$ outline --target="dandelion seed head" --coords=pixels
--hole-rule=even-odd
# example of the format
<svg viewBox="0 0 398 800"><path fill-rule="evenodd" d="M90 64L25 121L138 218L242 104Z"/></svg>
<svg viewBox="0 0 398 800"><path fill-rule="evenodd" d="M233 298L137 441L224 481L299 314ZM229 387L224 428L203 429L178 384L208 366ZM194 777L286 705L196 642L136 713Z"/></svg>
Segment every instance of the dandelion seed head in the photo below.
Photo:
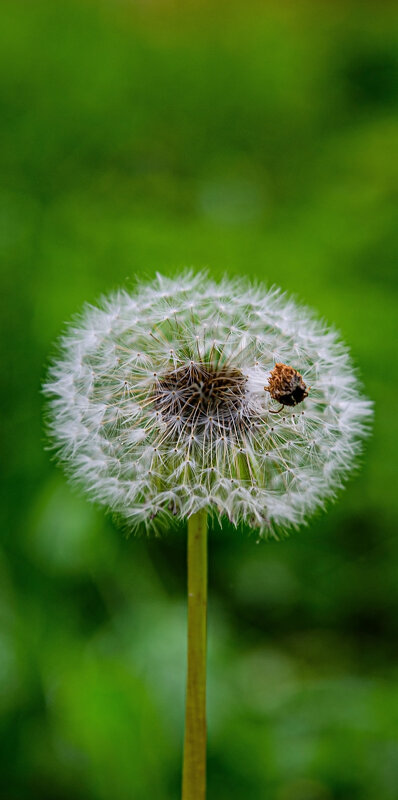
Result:
<svg viewBox="0 0 398 800"><path fill-rule="evenodd" d="M204 508L219 518L227 516L234 525L247 522L264 534L302 524L318 508L333 497L353 468L371 417L371 404L362 396L348 352L335 333L305 309L276 289L253 288L238 281L213 282L202 274L185 273L174 280L160 275L151 283L139 285L134 295L122 291L104 299L99 307L87 306L75 324L67 328L44 389L50 400L49 425L51 438L69 474L95 499L126 519L131 527L157 519L184 518Z"/></svg>

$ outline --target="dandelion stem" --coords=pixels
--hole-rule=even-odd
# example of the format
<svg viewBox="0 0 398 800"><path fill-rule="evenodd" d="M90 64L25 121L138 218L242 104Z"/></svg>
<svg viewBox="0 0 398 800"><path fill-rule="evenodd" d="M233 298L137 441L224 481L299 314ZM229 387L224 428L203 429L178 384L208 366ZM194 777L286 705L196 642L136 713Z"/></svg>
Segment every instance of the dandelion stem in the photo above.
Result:
<svg viewBox="0 0 398 800"><path fill-rule="evenodd" d="M191 516L188 521L188 654L185 727L182 800L204 800L206 793L206 637L207 613L207 511L199 511Z"/></svg>

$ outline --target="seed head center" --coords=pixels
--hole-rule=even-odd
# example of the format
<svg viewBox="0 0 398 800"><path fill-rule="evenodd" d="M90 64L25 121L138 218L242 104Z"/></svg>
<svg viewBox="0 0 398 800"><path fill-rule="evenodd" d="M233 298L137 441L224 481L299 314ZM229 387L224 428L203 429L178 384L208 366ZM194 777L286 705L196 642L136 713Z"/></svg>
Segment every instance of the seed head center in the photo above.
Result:
<svg viewBox="0 0 398 800"><path fill-rule="evenodd" d="M177 415L187 424L194 424L203 423L210 419L222 420L224 424L233 417L242 405L247 379L239 369L227 365L221 366L210 363L196 363L191 363L160 375L155 387L154 396L156 408L161 412L165 419L174 419Z"/></svg>

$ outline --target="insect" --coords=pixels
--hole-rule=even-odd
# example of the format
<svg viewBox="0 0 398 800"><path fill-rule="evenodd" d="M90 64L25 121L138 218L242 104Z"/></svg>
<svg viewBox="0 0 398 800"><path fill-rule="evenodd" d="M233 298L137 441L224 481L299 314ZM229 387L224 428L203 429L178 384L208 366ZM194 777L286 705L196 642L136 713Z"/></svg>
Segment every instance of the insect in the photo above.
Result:
<svg viewBox="0 0 398 800"><path fill-rule="evenodd" d="M295 406L303 401L308 395L307 387L300 373L292 367L281 363L277 363L271 372L268 385L263 388L270 393L271 397L281 403L281 407L276 410L270 410L270 413L279 413L286 406Z"/></svg>

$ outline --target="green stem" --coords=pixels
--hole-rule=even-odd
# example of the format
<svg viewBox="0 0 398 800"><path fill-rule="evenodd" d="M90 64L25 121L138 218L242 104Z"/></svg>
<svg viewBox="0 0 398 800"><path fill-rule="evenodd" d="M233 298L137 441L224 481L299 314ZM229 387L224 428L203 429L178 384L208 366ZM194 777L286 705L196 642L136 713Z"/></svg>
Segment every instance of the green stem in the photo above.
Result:
<svg viewBox="0 0 398 800"><path fill-rule="evenodd" d="M205 800L206 792L206 637L207 615L207 511L199 511L188 519L188 658L184 750L182 800Z"/></svg>

